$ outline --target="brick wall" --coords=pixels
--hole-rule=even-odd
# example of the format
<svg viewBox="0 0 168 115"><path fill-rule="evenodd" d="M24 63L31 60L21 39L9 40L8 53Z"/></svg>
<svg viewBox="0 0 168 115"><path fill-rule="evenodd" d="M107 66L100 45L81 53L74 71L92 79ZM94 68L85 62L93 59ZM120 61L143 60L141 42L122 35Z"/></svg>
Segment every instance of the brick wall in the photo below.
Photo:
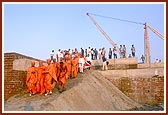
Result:
<svg viewBox="0 0 168 115"><path fill-rule="evenodd" d="M16 53L4 53L4 99L6 100L10 97L14 95L19 93L24 90L26 91L26 85L25 80L26 82L26 76L27 72L25 71L17 70L13 70L13 64L14 60L21 59L28 59L36 61L38 61L40 60L30 57L20 54Z"/></svg>
<svg viewBox="0 0 168 115"><path fill-rule="evenodd" d="M150 77L144 78L140 77L134 78L127 77L115 78L109 80L117 87L126 95L132 99L142 104L149 104L154 105L159 103L163 103L164 101L164 77L162 76L158 76L160 77Z"/></svg>
<svg viewBox="0 0 168 115"><path fill-rule="evenodd" d="M21 92L21 91L26 90L26 82L25 84L26 78L26 73L28 72L24 71L20 71L14 70L10 71L6 70L4 76L4 96L5 100L6 100L10 97Z"/></svg>

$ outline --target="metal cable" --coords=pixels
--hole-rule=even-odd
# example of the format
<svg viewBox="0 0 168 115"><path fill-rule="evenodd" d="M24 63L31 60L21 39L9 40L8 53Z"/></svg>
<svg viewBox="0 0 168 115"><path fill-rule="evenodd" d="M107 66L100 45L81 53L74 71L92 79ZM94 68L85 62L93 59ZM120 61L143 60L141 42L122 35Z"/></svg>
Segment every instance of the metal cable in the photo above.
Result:
<svg viewBox="0 0 168 115"><path fill-rule="evenodd" d="M138 22L127 20L116 18L105 16L100 15L91 13L89 13L89 14L100 17L112 19L125 22L137 24L144 25L144 23Z"/></svg>

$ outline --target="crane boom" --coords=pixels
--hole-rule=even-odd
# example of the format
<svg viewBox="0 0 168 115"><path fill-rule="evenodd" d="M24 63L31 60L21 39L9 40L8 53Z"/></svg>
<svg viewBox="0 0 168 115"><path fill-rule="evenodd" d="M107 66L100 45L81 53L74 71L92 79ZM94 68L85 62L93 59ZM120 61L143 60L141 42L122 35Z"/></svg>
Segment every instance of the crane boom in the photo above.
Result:
<svg viewBox="0 0 168 115"><path fill-rule="evenodd" d="M119 52L119 47L115 44L117 43L114 43L111 39L106 33L98 24L94 19L94 18L89 15L89 13L85 14L90 17L89 18L92 20L92 21L94 24L105 37L110 43L111 45L112 43L112 46L117 48L117 52Z"/></svg>
<svg viewBox="0 0 168 115"><path fill-rule="evenodd" d="M158 36L162 39L164 40L164 36L155 29L150 26L146 24L146 28L147 27L151 30Z"/></svg>

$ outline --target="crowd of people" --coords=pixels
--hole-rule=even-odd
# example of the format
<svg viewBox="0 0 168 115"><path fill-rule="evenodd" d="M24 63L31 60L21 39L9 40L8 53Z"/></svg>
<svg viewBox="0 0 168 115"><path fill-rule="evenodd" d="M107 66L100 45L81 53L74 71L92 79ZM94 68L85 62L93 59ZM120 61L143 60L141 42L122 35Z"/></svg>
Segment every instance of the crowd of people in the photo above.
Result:
<svg viewBox="0 0 168 115"><path fill-rule="evenodd" d="M100 47L98 51L96 48L92 48L88 47L88 49L85 49L85 56L84 53L84 49L81 48L82 55L86 57L88 56L86 55L90 52L91 59L94 60L98 60L96 59L102 60L102 55L106 56L106 51L105 47L101 48ZM109 48L108 57L108 59L112 59L112 56L115 60L116 59L118 58L117 54L119 54L120 58L127 58L127 50L126 45L120 45L120 46L117 50L117 47ZM131 50L131 54L128 55L128 58L135 57L135 53L136 51L134 45L132 45Z"/></svg>
<svg viewBox="0 0 168 115"><path fill-rule="evenodd" d="M35 67L35 63L36 62L32 61L31 67L28 68L26 82L27 87L31 97L32 93L33 94L39 93L41 95L45 93L45 95L52 94L54 88L57 83L58 83L59 87L59 91L60 93L64 91L65 90L65 86L67 79L74 78L78 77L77 76L78 72L82 73L86 70L90 69L92 61L93 60L102 60L103 70L107 70L108 68L107 69L108 62L106 56L106 51L105 47L101 48L98 51L96 48L92 48L88 47L85 51L82 47L78 52L77 48L70 50L71 49L66 50L62 50L60 49L55 53L53 48L50 54L50 59L47 59L47 66L43 65L43 61L39 61L38 67ZM126 56L126 49L125 45L120 45L119 54L120 52L120 58L125 58ZM112 51L111 47L109 50L109 59L112 59L112 54L113 52L114 58L117 58L117 49L115 46ZM133 45L131 49L132 51L132 55L134 58L135 54L135 49Z"/></svg>
<svg viewBox="0 0 168 115"><path fill-rule="evenodd" d="M38 67L35 67L35 62L33 61L32 60L31 67L28 68L26 82L27 87L30 94L30 96L38 93L41 95L45 93L45 95L52 94L54 88L57 83L58 83L59 87L59 91L60 93L65 90L65 86L67 79L71 78L75 78L77 77L77 73L79 72L83 73L86 69L90 69L91 59L87 57L88 58L84 58L82 54L77 52L75 52L69 53L69 51L65 51L59 54L59 51L62 51L60 50L58 50L58 54L55 59L54 57L54 50L52 50L50 54L50 59L47 59L47 65L46 67L43 63L43 61L39 61Z"/></svg>
<svg viewBox="0 0 168 115"><path fill-rule="evenodd" d="M125 45L120 45L119 50L120 59L121 58L127 58L127 49ZM131 50L131 54L128 55L128 58L135 57L135 53L136 51L134 45L132 45ZM132 56L131 57L131 55L132 55Z"/></svg>

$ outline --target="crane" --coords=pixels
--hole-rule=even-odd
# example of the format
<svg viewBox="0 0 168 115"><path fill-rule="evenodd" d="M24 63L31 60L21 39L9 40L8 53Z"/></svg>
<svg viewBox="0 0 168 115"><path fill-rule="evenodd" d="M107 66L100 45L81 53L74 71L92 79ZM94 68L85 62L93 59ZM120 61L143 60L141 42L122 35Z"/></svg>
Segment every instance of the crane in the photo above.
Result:
<svg viewBox="0 0 168 115"><path fill-rule="evenodd" d="M152 27L150 25L146 24L146 22L144 23L132 21L122 19L110 17L99 15L95 14L91 14L93 15L105 18L108 18L116 20L125 22L138 24L146 26L144 28L144 49L145 63L151 64L149 63L151 63L150 59L151 61L150 57L151 59L150 52L150 46L148 33L148 29L149 29L159 37L164 40L164 36L162 34ZM119 51L119 47L117 46L116 45L105 32L98 24L90 14L92 13L87 13L87 17L88 15L89 17L95 25L105 37L113 46L117 48L118 53Z"/></svg>
<svg viewBox="0 0 168 115"><path fill-rule="evenodd" d="M111 43L113 47L116 47L117 51L118 52L119 52L119 48L116 44L116 43L111 40L111 39L107 34L98 24L94 19L95 18L91 17L92 16L88 13L86 13L87 17L88 15L89 17L95 25L99 30L105 37L110 43L110 45Z"/></svg>

